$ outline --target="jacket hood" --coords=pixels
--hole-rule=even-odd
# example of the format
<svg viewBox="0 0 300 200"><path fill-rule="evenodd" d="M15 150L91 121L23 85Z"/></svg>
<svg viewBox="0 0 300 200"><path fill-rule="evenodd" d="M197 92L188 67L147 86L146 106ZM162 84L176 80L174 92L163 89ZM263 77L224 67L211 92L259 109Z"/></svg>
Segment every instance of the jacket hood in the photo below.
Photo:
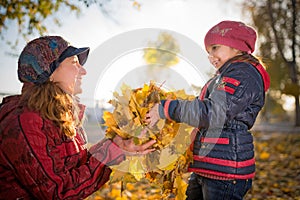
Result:
<svg viewBox="0 0 300 200"><path fill-rule="evenodd" d="M270 85L270 77L266 70L265 69L261 64L256 64L258 65L254 65L261 75L264 83L264 88L265 92L269 89Z"/></svg>
<svg viewBox="0 0 300 200"><path fill-rule="evenodd" d="M263 80L264 86L264 90L265 92L269 89L270 85L270 77L268 73L264 67L259 63L250 63L251 65L255 67L260 74ZM242 62L244 61L235 60L235 61L231 62L233 61L228 61L219 69L218 69L217 73L222 73L231 63Z"/></svg>

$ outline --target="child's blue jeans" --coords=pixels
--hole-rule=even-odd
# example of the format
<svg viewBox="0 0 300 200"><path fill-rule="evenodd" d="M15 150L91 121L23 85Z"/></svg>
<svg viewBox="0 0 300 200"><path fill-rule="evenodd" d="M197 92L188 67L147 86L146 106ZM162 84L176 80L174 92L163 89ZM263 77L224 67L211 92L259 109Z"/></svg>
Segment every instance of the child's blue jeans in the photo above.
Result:
<svg viewBox="0 0 300 200"><path fill-rule="evenodd" d="M187 198L187 200L242 200L245 195L252 185L252 179L240 180L218 180L206 178L197 174L193 173L192 173L190 178L189 180L189 184L186 192Z"/></svg>

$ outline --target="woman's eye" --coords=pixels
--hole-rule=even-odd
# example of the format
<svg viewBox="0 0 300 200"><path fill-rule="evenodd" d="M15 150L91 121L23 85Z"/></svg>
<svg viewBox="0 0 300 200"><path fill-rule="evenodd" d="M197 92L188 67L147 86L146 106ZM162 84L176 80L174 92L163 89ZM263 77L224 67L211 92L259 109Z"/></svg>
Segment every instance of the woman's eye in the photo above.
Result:
<svg viewBox="0 0 300 200"><path fill-rule="evenodd" d="M72 63L75 64L79 63L79 61L77 60L73 60Z"/></svg>

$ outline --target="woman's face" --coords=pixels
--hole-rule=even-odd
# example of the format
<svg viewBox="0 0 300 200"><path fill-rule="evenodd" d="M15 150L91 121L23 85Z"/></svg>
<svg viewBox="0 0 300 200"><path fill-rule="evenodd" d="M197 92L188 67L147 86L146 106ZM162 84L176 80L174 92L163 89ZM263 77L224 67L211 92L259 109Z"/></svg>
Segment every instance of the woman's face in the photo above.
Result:
<svg viewBox="0 0 300 200"><path fill-rule="evenodd" d="M66 93L74 95L82 93L81 83L82 79L82 76L86 75L86 70L80 64L77 56L72 56L65 59L53 73L50 77L50 78L53 82L57 82L60 88L64 90Z"/></svg>
<svg viewBox="0 0 300 200"><path fill-rule="evenodd" d="M208 58L210 62L214 67L218 69L222 66L223 66L225 62L234 57L241 54L241 51L228 46L216 44L208 46L206 48L209 55Z"/></svg>

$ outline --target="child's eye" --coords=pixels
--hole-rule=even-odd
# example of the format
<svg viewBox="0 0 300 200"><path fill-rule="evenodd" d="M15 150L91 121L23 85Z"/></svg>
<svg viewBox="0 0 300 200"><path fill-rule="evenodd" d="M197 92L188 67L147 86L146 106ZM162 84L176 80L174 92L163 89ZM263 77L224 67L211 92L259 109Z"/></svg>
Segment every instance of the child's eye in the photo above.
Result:
<svg viewBox="0 0 300 200"><path fill-rule="evenodd" d="M216 50L218 47L219 46L216 45L212 46L212 50Z"/></svg>
<svg viewBox="0 0 300 200"><path fill-rule="evenodd" d="M213 45L209 46L208 50L208 54L210 54L214 52L218 49L220 45Z"/></svg>

